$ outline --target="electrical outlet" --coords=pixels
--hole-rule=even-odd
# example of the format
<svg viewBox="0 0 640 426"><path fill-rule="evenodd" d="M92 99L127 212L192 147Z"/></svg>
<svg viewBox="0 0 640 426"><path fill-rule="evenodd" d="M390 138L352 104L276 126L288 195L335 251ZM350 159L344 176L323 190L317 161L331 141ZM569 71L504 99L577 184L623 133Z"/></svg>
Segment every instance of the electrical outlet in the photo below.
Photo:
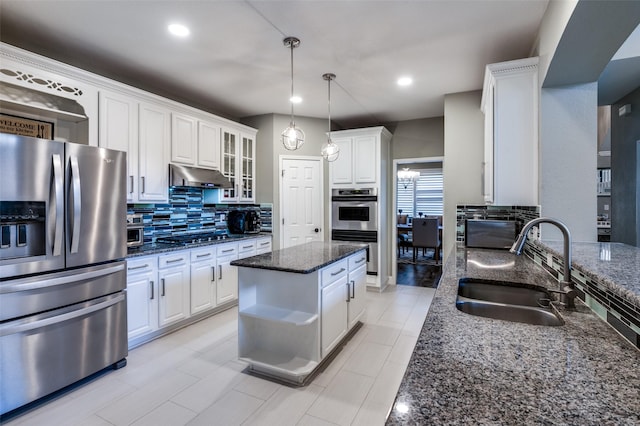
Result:
<svg viewBox="0 0 640 426"><path fill-rule="evenodd" d="M607 211L609 210L609 205L607 204L604 205L604 210Z"/></svg>
<svg viewBox="0 0 640 426"><path fill-rule="evenodd" d="M547 258L546 260L548 265L551 266L553 265L553 258L552 254L548 253L550 254L547 254Z"/></svg>

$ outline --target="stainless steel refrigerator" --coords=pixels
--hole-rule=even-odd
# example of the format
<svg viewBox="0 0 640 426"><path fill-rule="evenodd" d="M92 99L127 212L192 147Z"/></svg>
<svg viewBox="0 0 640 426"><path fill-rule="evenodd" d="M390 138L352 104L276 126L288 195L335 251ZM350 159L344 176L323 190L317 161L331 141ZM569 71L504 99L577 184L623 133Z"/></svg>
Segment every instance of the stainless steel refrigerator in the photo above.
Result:
<svg viewBox="0 0 640 426"><path fill-rule="evenodd" d="M126 285L126 153L83 145L4 134L0 135L0 414L4 414L51 393L112 365L124 365L127 354Z"/></svg>

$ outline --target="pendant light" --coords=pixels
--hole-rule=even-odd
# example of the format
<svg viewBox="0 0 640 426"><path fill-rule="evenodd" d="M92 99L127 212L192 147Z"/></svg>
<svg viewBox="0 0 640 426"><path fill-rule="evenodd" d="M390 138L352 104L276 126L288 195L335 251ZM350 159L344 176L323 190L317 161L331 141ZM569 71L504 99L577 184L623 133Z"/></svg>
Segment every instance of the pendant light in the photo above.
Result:
<svg viewBox="0 0 640 426"><path fill-rule="evenodd" d="M334 143L331 139L331 93L330 89L331 85L331 81L336 78L336 75L331 73L326 73L321 77L328 82L328 121L329 125L327 142L322 146L321 151L323 158L329 162L335 161L339 155L339 149L338 145Z"/></svg>
<svg viewBox="0 0 640 426"><path fill-rule="evenodd" d="M295 126L294 117L294 112L293 99L294 95L293 72L293 49L300 45L300 40L295 37L286 37L283 41L285 47L289 48L291 52L291 96L290 100L291 104L291 120L289 126L281 133L281 140L284 146L288 150L296 150L301 147L304 143L305 136L303 131Z"/></svg>

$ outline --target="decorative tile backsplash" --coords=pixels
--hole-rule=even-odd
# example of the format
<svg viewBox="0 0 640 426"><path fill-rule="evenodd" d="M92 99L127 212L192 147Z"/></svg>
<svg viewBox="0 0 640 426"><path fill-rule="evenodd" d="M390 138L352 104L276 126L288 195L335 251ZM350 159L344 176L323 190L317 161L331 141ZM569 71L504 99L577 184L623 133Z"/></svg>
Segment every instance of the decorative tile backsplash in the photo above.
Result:
<svg viewBox="0 0 640 426"><path fill-rule="evenodd" d="M621 294L616 294L606 285L597 278L585 274L577 268L573 268L571 274L578 296L591 310L615 329L636 347L640 348L640 305ZM564 259L540 245L527 241L524 248L524 253L536 263L544 268L557 279L562 276L564 265Z"/></svg>
<svg viewBox="0 0 640 426"><path fill-rule="evenodd" d="M226 233L227 229L226 218L229 210L250 208L261 209L261 216L268 217L268 223L271 224L271 210L270 205L264 205L244 204L240 205L228 204L205 204L203 190L198 188L180 187L170 187L169 192L169 204L128 204L128 213L139 213L143 214L144 232L144 243L150 243L155 242L156 238L171 235L200 232L213 232L221 234Z"/></svg>
<svg viewBox="0 0 640 426"><path fill-rule="evenodd" d="M516 231L519 232L525 222L540 217L540 206L504 206L482 205L457 205L457 218L456 241L461 242L465 242L465 219L472 219L501 220L517 221Z"/></svg>

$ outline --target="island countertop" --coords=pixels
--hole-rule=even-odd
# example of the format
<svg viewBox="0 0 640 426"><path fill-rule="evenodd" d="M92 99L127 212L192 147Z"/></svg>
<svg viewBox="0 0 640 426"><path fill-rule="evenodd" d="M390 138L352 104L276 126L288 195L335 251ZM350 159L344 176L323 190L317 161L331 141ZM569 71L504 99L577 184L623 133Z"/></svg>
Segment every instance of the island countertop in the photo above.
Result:
<svg viewBox="0 0 640 426"><path fill-rule="evenodd" d="M232 266L246 267L304 274L310 273L367 248L366 244L348 243L324 242L310 242L304 244L278 250L272 252L237 260L231 262Z"/></svg>
<svg viewBox="0 0 640 426"><path fill-rule="evenodd" d="M532 283L557 289L557 282L542 268L524 256L515 256L505 251L470 249L458 244L444 266L442 278L425 321L386 425L459 424L489 424L640 425L640 352L578 300L575 312L558 308L566 324L558 327L531 325L472 316L456 310L457 287L459 278L470 277Z"/></svg>

